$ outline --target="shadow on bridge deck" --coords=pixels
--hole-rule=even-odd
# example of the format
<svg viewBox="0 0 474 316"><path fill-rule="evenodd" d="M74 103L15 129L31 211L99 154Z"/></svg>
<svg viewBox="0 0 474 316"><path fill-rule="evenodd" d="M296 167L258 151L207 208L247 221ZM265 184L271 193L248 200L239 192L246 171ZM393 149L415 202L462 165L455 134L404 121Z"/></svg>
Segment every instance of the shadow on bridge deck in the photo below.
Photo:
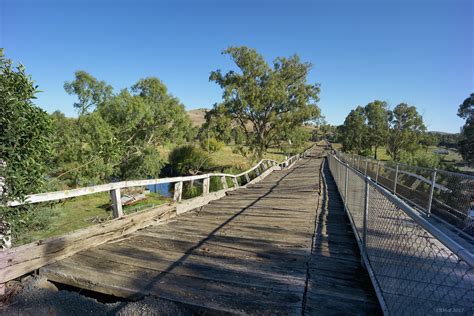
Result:
<svg viewBox="0 0 474 316"><path fill-rule="evenodd" d="M320 196L320 168L322 160L317 154L297 162L293 168L274 172L262 181L246 188L231 192L225 197L181 216L175 221L165 225L147 227L124 238L89 249L41 269L40 273L50 280L120 297L136 299L146 296L154 296L184 304L193 310L222 314L301 314L303 310L307 315L319 312L356 314L378 311L367 276L361 268L356 243L341 207L340 199L335 194L332 178L324 171L328 180L327 195Z"/></svg>

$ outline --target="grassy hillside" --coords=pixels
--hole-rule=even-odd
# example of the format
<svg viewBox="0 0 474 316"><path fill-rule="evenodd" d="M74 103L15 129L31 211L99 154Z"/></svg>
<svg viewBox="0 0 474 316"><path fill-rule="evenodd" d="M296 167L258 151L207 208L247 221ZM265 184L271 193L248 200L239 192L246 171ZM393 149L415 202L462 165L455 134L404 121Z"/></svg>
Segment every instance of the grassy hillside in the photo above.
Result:
<svg viewBox="0 0 474 316"><path fill-rule="evenodd" d="M194 127L200 127L204 124L205 120L205 115L208 110L209 109L199 108L201 109L196 109L188 111L187 112L191 120Z"/></svg>

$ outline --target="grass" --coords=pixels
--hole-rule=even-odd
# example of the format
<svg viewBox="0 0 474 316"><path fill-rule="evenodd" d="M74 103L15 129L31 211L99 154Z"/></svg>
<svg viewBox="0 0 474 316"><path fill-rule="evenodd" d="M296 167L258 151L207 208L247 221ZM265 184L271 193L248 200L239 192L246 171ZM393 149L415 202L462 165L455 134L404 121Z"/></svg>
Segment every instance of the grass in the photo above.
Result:
<svg viewBox="0 0 474 316"><path fill-rule="evenodd" d="M97 224L112 218L111 204L108 192L95 194L83 196L66 200L62 203L55 204L52 206L43 206L34 211L40 217L46 217L47 223L47 228L35 231L31 230L23 234L19 239L15 241L15 246L38 240L42 240L51 237L60 235ZM138 202L130 206L124 206L124 213L128 214L154 206L166 203L168 199L162 197L157 194L150 193L147 199Z"/></svg>
<svg viewBox="0 0 474 316"><path fill-rule="evenodd" d="M234 146L225 145L221 150L211 154L213 164L217 166L227 167L243 171L248 169L255 165L259 161L257 161L250 156L252 155L244 156L239 153L233 152ZM276 149L270 149L269 152L264 155L264 158L271 159L275 160L279 162L285 160L285 155Z"/></svg>

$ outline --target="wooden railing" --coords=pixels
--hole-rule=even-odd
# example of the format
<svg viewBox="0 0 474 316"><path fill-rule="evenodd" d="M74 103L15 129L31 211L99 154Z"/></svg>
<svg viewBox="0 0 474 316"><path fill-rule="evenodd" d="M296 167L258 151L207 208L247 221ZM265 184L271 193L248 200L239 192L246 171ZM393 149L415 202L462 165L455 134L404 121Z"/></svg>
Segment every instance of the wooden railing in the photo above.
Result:
<svg viewBox="0 0 474 316"><path fill-rule="evenodd" d="M289 168L299 159L307 154L311 148L304 152L291 157L281 163L268 159L263 159L253 167L237 175L221 173L214 173L192 176L142 180L124 181L89 187L69 190L29 195L24 202L10 202L9 207L26 203L38 203L64 199L103 192L110 192L114 209L114 219L57 237L53 237L12 248L0 249L0 297L5 290L5 283L41 267L88 248L96 246L131 233L147 226L165 223L179 214L204 205L213 200L223 197L227 191L236 189L261 180L274 170ZM152 208L144 212L139 212L127 215L123 215L120 197L120 191L126 188L159 184L164 183L174 183L174 203L169 203ZM183 182L203 180L203 191L202 196L183 201L181 203ZM210 177L220 177L224 189L215 192L209 193ZM232 178L233 188L227 187L227 178ZM238 179L245 179L246 183L240 187ZM253 171L256 175L252 180L250 175Z"/></svg>
<svg viewBox="0 0 474 316"><path fill-rule="evenodd" d="M121 197L121 189L161 184L174 184L174 192L173 201L181 203L183 191L183 184L186 182L193 182L199 180L203 180L203 196L209 194L210 182L210 177L219 177L224 190L228 190L227 178L231 178L234 189L239 187L239 179L245 180L245 184L251 182L250 173L255 172L257 178L266 171L276 166L283 168L290 166L298 159L306 154L311 149L307 149L301 154L295 155L280 163L271 159L263 159L250 169L236 175L224 173L212 173L200 175L138 180L123 181L87 187L61 191L50 192L28 195L24 201L12 201L7 204L12 207L24 204L29 204L54 201L61 200L103 192L109 192L111 197L114 218L119 218L123 216Z"/></svg>

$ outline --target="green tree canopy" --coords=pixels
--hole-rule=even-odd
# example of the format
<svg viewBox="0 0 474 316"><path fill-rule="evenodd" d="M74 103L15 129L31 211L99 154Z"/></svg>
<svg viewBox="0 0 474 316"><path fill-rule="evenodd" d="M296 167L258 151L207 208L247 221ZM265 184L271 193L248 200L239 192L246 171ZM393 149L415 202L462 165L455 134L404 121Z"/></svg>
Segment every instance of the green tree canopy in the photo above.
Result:
<svg viewBox="0 0 474 316"><path fill-rule="evenodd" d="M33 212L26 212L33 208L29 205L23 205L16 207L5 207L6 202L17 200L23 201L27 195L40 192L44 186L47 167L51 154L50 145L51 121L47 113L32 103L37 91L37 87L25 70L24 66L20 65L15 67L12 61L4 57L3 50L0 49L0 103L1 107L0 124L0 233L3 237L0 241L0 248L11 246L11 240L17 238L21 231L20 227L27 228L32 222L28 220Z"/></svg>
<svg viewBox="0 0 474 316"><path fill-rule="evenodd" d="M394 110L389 112L389 132L387 140L387 152L394 161L399 161L401 152L404 151L411 153L413 153L420 147L420 143L423 138L426 129L421 115L417 111L415 107L404 103L401 103L394 108Z"/></svg>
<svg viewBox="0 0 474 316"><path fill-rule="evenodd" d="M79 119L71 121L58 114L55 115L55 123L61 133L56 135L58 158L61 166L54 176L68 179L68 183L73 186L98 183L108 181L112 178L125 180L158 176L164 163L164 158L159 155L158 146L170 142L177 144L184 143L192 130L190 120L179 100L168 93L165 85L157 78L150 77L140 80L129 89L125 89L116 94L107 93L113 89L107 84L82 71L77 71L75 80L65 85L66 90L72 87L71 93L77 94L79 100L75 105L80 111ZM63 148L64 143L71 144L67 148Z"/></svg>
<svg viewBox="0 0 474 316"><path fill-rule="evenodd" d="M366 150L370 148L368 140L368 128L366 124L366 120L365 109L359 105L358 107L350 112L346 118L340 130L341 137L342 143L342 148L344 151L353 152L360 154Z"/></svg>
<svg viewBox="0 0 474 316"><path fill-rule="evenodd" d="M462 129L461 138L459 142L459 149L463 159L469 162L474 162L474 92L469 97L465 99L463 103L459 107L458 112L458 116L466 120L466 122Z"/></svg>
<svg viewBox="0 0 474 316"><path fill-rule="evenodd" d="M22 200L26 195L40 191L44 183L44 175L47 168L47 163L51 153L50 149L51 120L46 112L33 104L37 88L30 76L26 74L24 66L20 65L15 68L12 61L4 57L2 49L0 51L0 103L3 111L0 117L0 160L7 165L0 168L2 172L1 176L5 178L4 195L0 195L2 199L2 204L7 200Z"/></svg>
<svg viewBox="0 0 474 316"><path fill-rule="evenodd" d="M367 120L368 134L367 138L368 144L373 150L374 155L374 159L377 159L377 152L378 148L385 145L387 139L388 133L388 108L387 103L383 101L376 100L368 104L367 104L364 110Z"/></svg>
<svg viewBox="0 0 474 316"><path fill-rule="evenodd" d="M218 140L228 144L232 141L232 131L236 124L232 120L228 114L227 116L227 110L225 106L221 104L215 104L213 108L205 113L205 122L202 126L199 133L199 137L201 141L205 141L209 138L214 138Z"/></svg>
<svg viewBox="0 0 474 316"><path fill-rule="evenodd" d="M109 99L112 95L113 90L111 86L102 81L100 81L85 71L75 71L75 79L71 82L64 82L64 88L67 93L71 95L76 95L79 101L74 103L74 106L81 115L91 111L97 106Z"/></svg>
<svg viewBox="0 0 474 316"><path fill-rule="evenodd" d="M216 82L223 90L223 104L229 117L236 122L241 130L246 136L246 142L254 151L259 158L271 145L283 140L284 136L291 134L290 131L302 125L306 121L320 117L320 111L317 105L320 88L319 84L307 84L307 75L312 66L308 63L302 63L297 55L287 58L278 58L274 60L273 67L269 66L261 55L253 49L244 46L227 48L223 53L231 56L240 72L230 71L224 74L219 70L211 72L210 80Z"/></svg>

